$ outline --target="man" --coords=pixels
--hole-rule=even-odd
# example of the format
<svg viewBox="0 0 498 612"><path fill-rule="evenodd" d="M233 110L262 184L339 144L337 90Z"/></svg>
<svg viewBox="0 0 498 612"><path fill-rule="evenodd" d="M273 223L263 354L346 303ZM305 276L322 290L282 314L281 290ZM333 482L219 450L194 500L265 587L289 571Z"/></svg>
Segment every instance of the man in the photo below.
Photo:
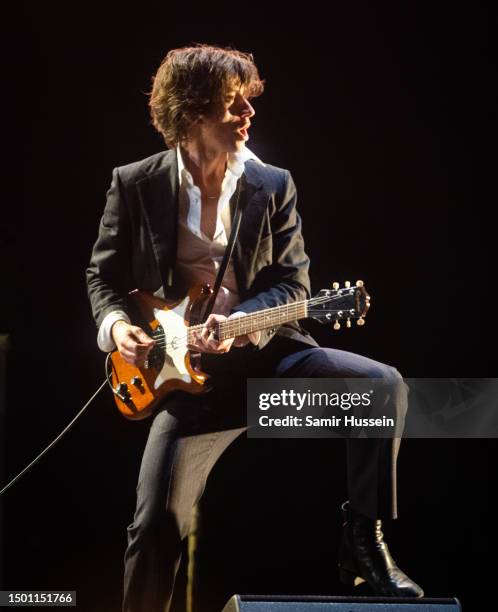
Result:
<svg viewBox="0 0 498 612"><path fill-rule="evenodd" d="M227 446L244 430L244 384L247 376L329 377L333 376L378 377L385 381L387 407L402 418L406 409L406 388L399 373L393 368L357 355L320 346L297 322L218 342L211 331L213 322L310 297L307 256L304 252L300 217L296 210L296 191L289 172L260 162L247 148L248 131L255 112L249 100L263 92L263 85L251 55L232 50L201 45L169 51L155 76L150 101L153 123L171 149L121 168L116 168L87 274L89 294L98 328L98 345L106 352L116 347L127 362L141 366L155 342L130 320L127 293L136 288L152 289L161 296L173 291L182 295L196 280L213 284L230 232L232 207L238 181L244 181L245 188L240 198L243 214L237 243L214 309L190 348L202 353L203 369L211 375L216 387L210 393L194 397L180 392L167 397L153 419L138 478L136 515L128 530L128 546L125 557L124 612L168 611L183 540L188 534L192 509L202 494L211 468ZM382 538L380 518L396 518L395 467L399 440L348 440L348 480L350 501L343 506L345 521L340 563L341 579L352 584L358 577L367 581L376 593L406 597L422 597L423 591L396 566Z"/></svg>

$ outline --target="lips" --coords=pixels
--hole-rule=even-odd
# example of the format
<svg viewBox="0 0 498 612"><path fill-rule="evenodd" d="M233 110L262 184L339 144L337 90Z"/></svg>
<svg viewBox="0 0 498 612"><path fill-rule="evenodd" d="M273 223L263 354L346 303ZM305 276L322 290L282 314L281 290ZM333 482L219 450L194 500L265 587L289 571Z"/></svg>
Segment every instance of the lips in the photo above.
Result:
<svg viewBox="0 0 498 612"><path fill-rule="evenodd" d="M251 125L250 122L245 124L236 130L244 139L245 140L249 139L248 138L248 129L250 126Z"/></svg>

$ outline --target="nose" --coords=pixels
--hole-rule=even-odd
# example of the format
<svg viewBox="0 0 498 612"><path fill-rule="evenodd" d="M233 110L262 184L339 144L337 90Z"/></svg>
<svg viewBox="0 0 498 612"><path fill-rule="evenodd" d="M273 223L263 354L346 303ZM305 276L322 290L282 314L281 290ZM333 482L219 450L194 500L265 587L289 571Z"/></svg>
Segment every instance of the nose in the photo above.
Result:
<svg viewBox="0 0 498 612"><path fill-rule="evenodd" d="M242 96L242 100L243 102L242 107L241 116L247 117L251 117L255 115L255 111L254 109L247 98L243 97Z"/></svg>

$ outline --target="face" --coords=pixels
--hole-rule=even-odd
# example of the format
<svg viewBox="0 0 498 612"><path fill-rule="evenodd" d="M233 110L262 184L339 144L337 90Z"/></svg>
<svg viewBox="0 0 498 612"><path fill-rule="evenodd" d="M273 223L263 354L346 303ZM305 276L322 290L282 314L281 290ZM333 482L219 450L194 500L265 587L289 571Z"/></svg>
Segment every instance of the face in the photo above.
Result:
<svg viewBox="0 0 498 612"><path fill-rule="evenodd" d="M245 96L244 87L234 86L228 92L218 109L201 119L199 126L201 138L206 149L220 153L241 151L249 138L248 130L251 123L250 118L255 115L254 109Z"/></svg>

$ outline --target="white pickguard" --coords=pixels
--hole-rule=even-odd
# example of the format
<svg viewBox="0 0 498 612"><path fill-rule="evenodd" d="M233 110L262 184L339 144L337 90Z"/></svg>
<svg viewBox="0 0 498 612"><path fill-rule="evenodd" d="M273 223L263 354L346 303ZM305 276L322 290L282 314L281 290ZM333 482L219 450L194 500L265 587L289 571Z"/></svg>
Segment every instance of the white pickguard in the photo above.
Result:
<svg viewBox="0 0 498 612"><path fill-rule="evenodd" d="M190 301L188 296L174 308L169 310L154 309L154 315L156 319L162 327L165 334L167 346L166 346L164 363L162 368L154 382L154 388L158 389L165 381L173 379L180 379L189 384L192 380L185 363L185 356L188 351L187 346L187 336L188 328L185 324L185 313Z"/></svg>

